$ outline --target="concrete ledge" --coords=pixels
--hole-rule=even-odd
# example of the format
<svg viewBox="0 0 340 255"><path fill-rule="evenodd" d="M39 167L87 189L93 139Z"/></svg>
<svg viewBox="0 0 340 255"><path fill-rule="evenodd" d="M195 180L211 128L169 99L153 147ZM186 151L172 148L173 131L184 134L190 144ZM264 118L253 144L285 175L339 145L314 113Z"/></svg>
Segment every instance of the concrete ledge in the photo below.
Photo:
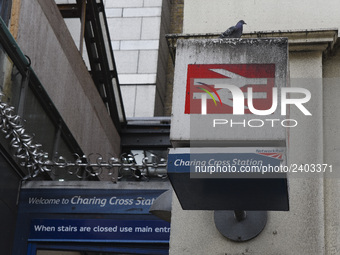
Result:
<svg viewBox="0 0 340 255"><path fill-rule="evenodd" d="M324 51L328 49L331 50L333 49L334 45L338 38L338 29L332 28L333 29L305 30L298 30L276 31L262 31L244 34L243 38L251 38L258 37L256 38L271 37L287 37L289 45L289 51Z"/></svg>
<svg viewBox="0 0 340 255"><path fill-rule="evenodd" d="M263 31L255 31L251 33L247 33L243 34L242 38L257 38L286 37L288 38L289 50L290 52L303 51L321 51L327 53L333 50L334 46L338 39L338 28L330 28L328 29L300 30L295 30ZM166 35L166 37L171 56L173 60L173 64L175 62L176 48L178 39L215 39L220 37L220 33L208 33L206 34L170 34Z"/></svg>

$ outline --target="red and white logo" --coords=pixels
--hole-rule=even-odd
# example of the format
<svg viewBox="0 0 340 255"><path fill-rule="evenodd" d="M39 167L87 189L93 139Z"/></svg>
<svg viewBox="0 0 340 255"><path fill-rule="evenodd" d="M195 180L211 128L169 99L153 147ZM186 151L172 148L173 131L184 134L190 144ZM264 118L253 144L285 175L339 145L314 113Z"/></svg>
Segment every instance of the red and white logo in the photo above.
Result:
<svg viewBox="0 0 340 255"><path fill-rule="evenodd" d="M272 113L277 107L277 95L273 96L273 90L277 94L277 90L273 89L275 82L275 64L205 64L199 65L193 64L188 66L186 94L185 110L185 114L252 114L256 112L263 112L263 115Z"/></svg>

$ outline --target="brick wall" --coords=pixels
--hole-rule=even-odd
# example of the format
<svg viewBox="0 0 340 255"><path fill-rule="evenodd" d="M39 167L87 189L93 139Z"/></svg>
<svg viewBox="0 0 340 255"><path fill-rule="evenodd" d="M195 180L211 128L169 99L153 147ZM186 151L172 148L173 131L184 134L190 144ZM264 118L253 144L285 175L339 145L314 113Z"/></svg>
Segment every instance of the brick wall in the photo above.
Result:
<svg viewBox="0 0 340 255"><path fill-rule="evenodd" d="M105 6L106 12L119 79L121 86L123 101L127 117L148 117L156 115L163 115L166 80L166 74L168 50L164 36L169 30L170 24L170 11L169 0L105 0Z"/></svg>

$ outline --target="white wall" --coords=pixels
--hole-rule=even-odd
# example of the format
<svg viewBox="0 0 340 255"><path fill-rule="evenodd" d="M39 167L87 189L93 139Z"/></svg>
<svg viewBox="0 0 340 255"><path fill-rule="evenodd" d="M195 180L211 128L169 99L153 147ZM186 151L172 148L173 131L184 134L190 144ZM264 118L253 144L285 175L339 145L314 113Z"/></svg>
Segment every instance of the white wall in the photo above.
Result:
<svg viewBox="0 0 340 255"><path fill-rule="evenodd" d="M243 0L231 0L227 1L213 0L208 1L200 0L184 0L184 22L183 33L207 33L222 32L232 25L235 25L239 20L244 19L247 24L244 28L245 32L256 31L288 30L297 29L311 29L340 27L340 17L339 13L340 7L340 1L336 0L322 1L324 0L302 0L298 1L294 0L279 1L267 0L253 0L249 1Z"/></svg>
<svg viewBox="0 0 340 255"><path fill-rule="evenodd" d="M324 96L324 103L323 101L324 111L324 161L337 166L337 171L339 171L340 161L340 136L339 132L340 128L340 113L339 109L340 87L340 52L338 51L332 56L324 60L323 70L324 80L323 92ZM325 178L324 183L325 191L325 224L326 254L338 254L340 250L340 178Z"/></svg>

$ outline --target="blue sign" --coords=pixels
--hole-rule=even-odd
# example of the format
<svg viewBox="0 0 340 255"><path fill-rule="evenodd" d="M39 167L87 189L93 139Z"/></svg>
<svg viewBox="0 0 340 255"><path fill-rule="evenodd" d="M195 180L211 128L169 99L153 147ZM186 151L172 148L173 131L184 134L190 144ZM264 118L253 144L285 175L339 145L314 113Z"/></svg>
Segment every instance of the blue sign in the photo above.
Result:
<svg viewBox="0 0 340 255"><path fill-rule="evenodd" d="M183 148L171 149L168 158L168 166L167 170L169 174L181 174L190 173L191 178L268 178L276 177L280 178L283 172L281 165L285 158L285 148L278 147L274 148L236 148Z"/></svg>
<svg viewBox="0 0 340 255"><path fill-rule="evenodd" d="M85 213L108 214L148 214L150 207L156 198L166 190L113 189L105 190L101 189L22 189L20 197L20 209L26 213Z"/></svg>
<svg viewBox="0 0 340 255"><path fill-rule="evenodd" d="M92 243L111 243L118 242L127 244L119 247L126 249L130 247L129 243L147 243L143 247L147 250L157 242L163 251L164 246L166 252L170 234L170 224L149 213L150 206L166 189L108 189L92 188L88 189L68 186L55 188L41 188L33 184L21 189L20 194L15 242L16 244L13 248L13 254L26 254L29 244L36 243L61 244L67 242L71 245L73 243L90 247ZM145 254L157 254L150 252L146 251ZM100 188L101 183L97 182Z"/></svg>
<svg viewBox="0 0 340 255"><path fill-rule="evenodd" d="M31 227L29 241L63 241L82 242L86 241L101 242L137 242L168 243L170 234L170 223L160 220L123 220L101 219L33 219L31 222Z"/></svg>

